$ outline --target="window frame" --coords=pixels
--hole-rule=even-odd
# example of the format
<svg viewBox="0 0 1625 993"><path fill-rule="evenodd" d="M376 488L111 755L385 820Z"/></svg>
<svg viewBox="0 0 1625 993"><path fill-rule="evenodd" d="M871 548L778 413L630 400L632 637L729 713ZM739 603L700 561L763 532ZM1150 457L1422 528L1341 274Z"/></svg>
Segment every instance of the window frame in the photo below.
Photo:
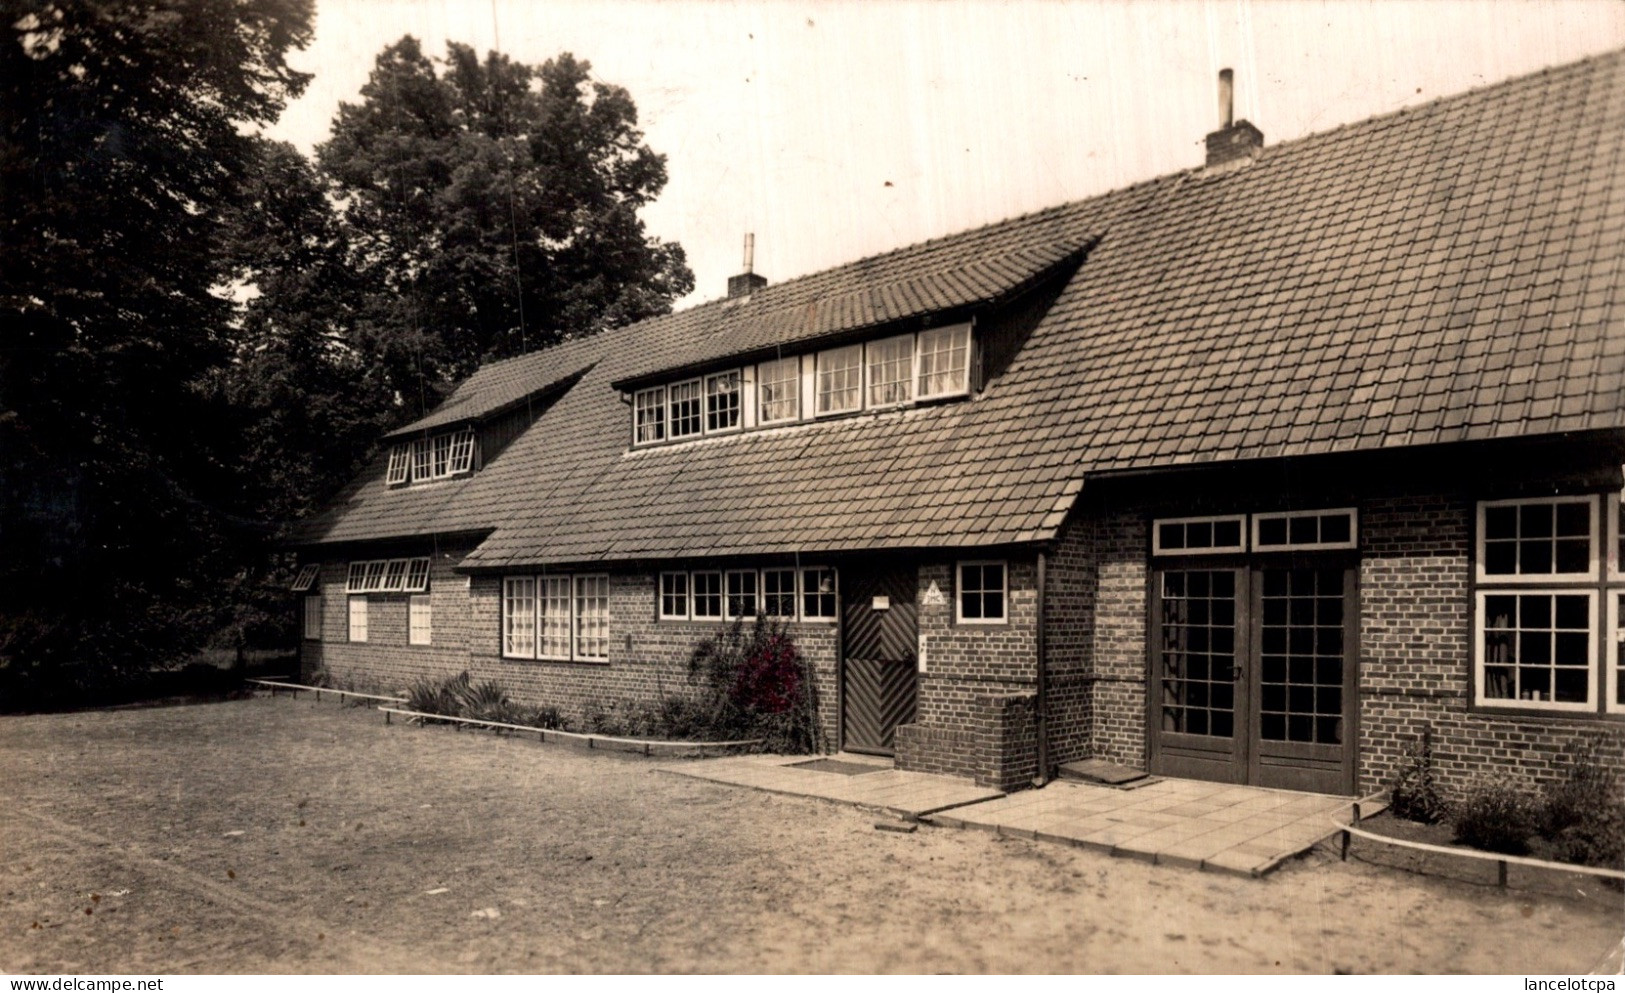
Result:
<svg viewBox="0 0 1625 993"><path fill-rule="evenodd" d="M395 486L408 484L410 477L411 461L410 444L402 442L393 444L390 451L388 466L386 474L386 485Z"/></svg>
<svg viewBox="0 0 1625 993"><path fill-rule="evenodd" d="M794 565L765 567L760 569L757 583L759 612L762 617L775 620L788 621L798 621L800 607L799 570ZM768 578L769 574L780 575L788 573L790 581L788 592L781 589L771 594L768 590ZM769 609L770 597L784 597L789 596L791 609L789 613L774 613Z"/></svg>
<svg viewBox="0 0 1625 993"><path fill-rule="evenodd" d="M726 608L726 588L722 570L696 570L690 572L690 619L700 621L725 620ZM708 598L714 595L717 600L716 613L700 613L701 596ZM701 576L715 579L715 593L701 593L699 580Z"/></svg>
<svg viewBox="0 0 1625 993"><path fill-rule="evenodd" d="M737 620L750 620L762 615L762 584L759 570L753 569L730 569L724 571L723 588L723 620L729 622ZM753 612L748 614L735 614L732 609L732 601L736 595L732 588L732 581L735 576L750 577ZM745 593L741 592L738 596L743 597Z"/></svg>
<svg viewBox="0 0 1625 993"><path fill-rule="evenodd" d="M703 433L708 436L735 433L743 429L746 399L744 375L742 369L728 369L703 376L702 405ZM731 409L732 423L719 427L713 426L713 419L720 413L728 413ZM732 391L713 392L713 383L731 378L733 382ZM733 400L731 407L720 407L713 410L713 402L716 398L731 396Z"/></svg>
<svg viewBox="0 0 1625 993"><path fill-rule="evenodd" d="M536 655L537 617L537 576L502 576L501 599L499 610L499 634L502 658L534 659ZM522 623L517 611L510 609L510 602L529 600L529 620ZM529 648L527 652L521 652L510 648L511 640L520 635L529 637ZM529 594L516 596L510 592L517 584L529 583Z"/></svg>
<svg viewBox="0 0 1625 993"><path fill-rule="evenodd" d="M984 626L1008 625L1010 616L1010 572L1007 560L984 559L956 560L954 574L955 623L963 625ZM967 590L964 581L964 570L968 565L984 569L989 566L998 566L1001 570L1002 581L1000 589L1002 610L1000 616L994 618L988 617L970 618L964 617L964 596ZM990 590L982 586L977 592L984 595Z"/></svg>
<svg viewBox="0 0 1625 993"><path fill-rule="evenodd" d="M426 593L414 593L407 596L408 610L408 645L413 646L432 646L432 617L433 607L430 595ZM419 616L420 608L423 615L421 628L422 632L421 641L419 637Z"/></svg>
<svg viewBox="0 0 1625 993"><path fill-rule="evenodd" d="M403 579L402 591L409 593L421 593L428 592L430 584L431 562L430 557L415 557L407 559L406 573Z"/></svg>
<svg viewBox="0 0 1625 993"><path fill-rule="evenodd" d="M915 392L918 361L916 336L912 333L865 341L863 354L862 410L888 410L912 405L915 401ZM884 385L903 384L907 394L903 399L882 401L875 398L873 392L877 384L874 379L876 360L871 356L879 346L890 346L906 345L906 370L901 379L887 381ZM892 363L896 359L880 359L881 364Z"/></svg>
<svg viewBox="0 0 1625 993"><path fill-rule="evenodd" d="M1539 712L1545 714L1586 715L1597 716L1604 712L1594 695L1599 691L1598 652L1599 590L1594 586L1508 586L1488 589L1476 588L1473 595L1473 701L1475 708ZM1493 629L1485 627L1486 613L1485 599L1491 596L1583 596L1588 602L1587 651L1587 702L1568 703L1551 700L1537 701L1518 698L1487 697L1485 650L1488 632ZM1518 662L1508 663L1515 669L1519 667Z"/></svg>
<svg viewBox="0 0 1625 993"><path fill-rule="evenodd" d="M689 572L683 571L663 571L658 574L656 591L657 607L657 619L683 621L691 618L692 585ZM667 608L667 601L675 597L681 597L682 613L668 613ZM667 593L667 579L681 579L682 589L681 594Z"/></svg>
<svg viewBox="0 0 1625 993"><path fill-rule="evenodd" d="M661 385L636 391L633 396L633 436L632 441L634 446L656 444L666 440L666 421L668 404L666 390L666 385ZM646 425L643 416L651 410L658 414L658 419L653 423L654 437L643 437ZM653 394L658 394L658 405L653 407L644 404L644 398Z"/></svg>
<svg viewBox="0 0 1625 993"><path fill-rule="evenodd" d="M798 619L803 623L832 624L838 622L840 611L839 586L838 570L832 566L802 566L797 569L797 605ZM828 595L819 590L809 594L806 588L808 573L829 573L831 585ZM831 612L827 614L809 614L806 610L808 595L820 597L826 596L830 597Z"/></svg>
<svg viewBox="0 0 1625 993"><path fill-rule="evenodd" d="M1246 539L1250 540L1252 551L1259 554L1283 552L1342 550L1354 550L1359 548L1359 520L1358 509L1354 507L1335 507L1337 508L1310 509L1256 513L1250 514L1251 522ZM1338 542L1291 542L1290 537L1290 522L1295 519L1328 517L1346 513L1349 523L1349 539ZM1260 526L1263 521L1281 520L1287 522L1289 540L1280 544L1265 544L1260 537Z"/></svg>
<svg viewBox="0 0 1625 993"><path fill-rule="evenodd" d="M973 325L968 322L921 330L916 336L914 363L916 383L913 391L915 403L967 395L971 394L971 373L974 362L975 340L973 334ZM928 393L923 387L923 377L941 375L936 371L929 373L923 372L924 343L927 337L962 333L964 336L965 363L959 377L959 384L953 389ZM950 347L948 351L950 355L954 349Z"/></svg>
<svg viewBox="0 0 1625 993"><path fill-rule="evenodd" d="M1594 583L1600 580L1602 572L1599 524L1599 501L1596 494L1585 494L1477 501L1475 509L1475 528L1472 545L1475 585L1549 585L1567 583ZM1486 509L1493 507L1518 507L1540 504L1569 504L1582 503L1588 505L1590 551L1587 571L1583 573L1528 573L1486 574Z"/></svg>
<svg viewBox="0 0 1625 993"><path fill-rule="evenodd" d="M756 395L754 401L757 407L756 425L765 426L793 423L802 420L802 399L801 395L802 363L800 354L787 357L758 362L756 369ZM776 418L765 417L767 403L789 403L792 412L787 416ZM787 395L769 400L763 399L768 388L777 388L789 383L790 389ZM771 367L776 370L783 367L789 367L792 373L788 379L769 379L767 370Z"/></svg>
<svg viewBox="0 0 1625 993"><path fill-rule="evenodd" d="M310 563L301 566L289 588L293 592L305 592L311 590L320 574L321 567L319 563Z"/></svg>
<svg viewBox="0 0 1625 993"><path fill-rule="evenodd" d="M1155 557L1196 556L1211 556L1243 554L1248 551L1251 530L1247 514L1227 514L1223 515L1203 515L1168 518L1153 518L1151 522L1151 554ZM1232 522L1238 525L1240 543L1235 545L1217 545L1205 548L1162 548L1161 528L1165 525L1215 524Z"/></svg>
<svg viewBox="0 0 1625 993"><path fill-rule="evenodd" d="M575 585L572 573L536 575L537 598L535 646L535 658L540 661L572 661L575 642ZM561 623L563 630L563 654L549 650L545 646L558 644L557 628ZM559 601L564 604L564 613L562 619L552 617L548 608ZM561 583L564 591L562 597L555 592Z"/></svg>
<svg viewBox="0 0 1625 993"><path fill-rule="evenodd" d="M814 402L815 419L862 412L865 393L865 352L863 342L819 350L816 354L814 376L815 391ZM856 384L851 386L845 386L838 391L825 392L826 360L841 353L849 353L856 356ZM849 390L855 395L855 402L851 407L825 408L825 398L837 392L844 393ZM832 370L828 372L832 377L837 371L846 372L846 370Z"/></svg>
<svg viewBox="0 0 1625 993"><path fill-rule="evenodd" d="M1610 582L1625 582L1625 563L1622 559L1620 545L1625 539L1625 529L1621 528L1622 493L1609 493L1604 503L1605 525L1602 529L1605 545L1602 555L1604 561L1605 579Z"/></svg>
<svg viewBox="0 0 1625 993"><path fill-rule="evenodd" d="M1620 701L1620 685L1625 676L1620 670L1625 663L1625 647L1620 640L1621 630L1620 600L1625 597L1625 588L1613 587L1603 589L1605 621L1602 660L1607 669L1604 684L1603 712L1609 714L1625 714L1625 701Z"/></svg>
<svg viewBox="0 0 1625 993"><path fill-rule="evenodd" d="M408 560L403 558L386 559L384 572L378 587L378 591L398 593L403 591L407 572Z"/></svg>
<svg viewBox="0 0 1625 993"><path fill-rule="evenodd" d="M347 600L347 643L368 643L370 631L370 599L365 593L348 595ZM358 604L360 608L358 626L357 622L357 608Z"/></svg>
<svg viewBox="0 0 1625 993"><path fill-rule="evenodd" d="M303 599L301 618L302 641L323 641L323 628L325 617L325 598L319 593L305 595Z"/></svg>
<svg viewBox="0 0 1625 993"><path fill-rule="evenodd" d="M666 384L667 396L666 437L670 442L700 437L704 436L705 408L704 379L700 377L694 377ZM676 409L679 403L694 403L694 431L679 433L677 427L680 422ZM678 400L676 396L678 390L693 387L695 392L692 398Z"/></svg>

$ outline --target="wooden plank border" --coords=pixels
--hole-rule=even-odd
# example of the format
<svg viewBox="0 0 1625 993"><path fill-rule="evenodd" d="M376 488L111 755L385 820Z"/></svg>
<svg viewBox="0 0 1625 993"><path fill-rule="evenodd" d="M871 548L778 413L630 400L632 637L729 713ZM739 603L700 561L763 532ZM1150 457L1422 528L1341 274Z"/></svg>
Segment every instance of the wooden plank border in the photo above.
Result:
<svg viewBox="0 0 1625 993"><path fill-rule="evenodd" d="M738 751L761 746L765 739L696 742L631 738L548 729L471 718L434 714L389 707L377 707L385 716L386 723L392 723L392 716L401 716L412 721L437 721L525 733L536 734L539 740L571 744L592 749L601 748L652 755L662 754L681 755L699 753L706 750L723 751Z"/></svg>
<svg viewBox="0 0 1625 993"><path fill-rule="evenodd" d="M1508 885L1508 866L1512 864L1600 877L1625 880L1625 871L1550 861L1529 857L1477 851L1389 837L1354 827L1359 820L1357 812L1354 822L1349 824L1333 821L1334 826L1343 833L1342 857L1346 861L1350 836L1356 836L1381 843L1410 849L1498 863L1498 885L1504 888Z"/></svg>

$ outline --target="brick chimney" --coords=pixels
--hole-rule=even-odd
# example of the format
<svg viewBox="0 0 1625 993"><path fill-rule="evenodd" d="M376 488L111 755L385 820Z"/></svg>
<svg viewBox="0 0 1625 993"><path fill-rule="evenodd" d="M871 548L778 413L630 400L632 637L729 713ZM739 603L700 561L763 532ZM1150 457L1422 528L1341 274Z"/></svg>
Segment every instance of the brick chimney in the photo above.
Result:
<svg viewBox="0 0 1625 993"><path fill-rule="evenodd" d="M747 297L757 290L767 285L767 279L753 272L754 242L754 233L745 235L744 258L744 270L741 274L729 277L728 284L728 298Z"/></svg>
<svg viewBox="0 0 1625 993"><path fill-rule="evenodd" d="M1219 93L1220 129L1206 135L1206 166L1211 169L1242 160L1250 160L1262 146L1264 136L1260 130L1245 120L1236 121L1233 117L1233 71L1227 68L1219 72Z"/></svg>

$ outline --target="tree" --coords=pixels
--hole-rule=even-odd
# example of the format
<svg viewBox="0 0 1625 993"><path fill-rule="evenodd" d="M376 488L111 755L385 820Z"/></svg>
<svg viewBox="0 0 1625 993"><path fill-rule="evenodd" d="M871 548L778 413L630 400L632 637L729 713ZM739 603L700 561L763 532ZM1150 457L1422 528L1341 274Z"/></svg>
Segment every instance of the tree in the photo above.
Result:
<svg viewBox="0 0 1625 993"><path fill-rule="evenodd" d="M358 347L378 356L398 395L432 405L439 391L489 357L510 355L668 311L694 284L681 247L647 236L637 212L665 187L665 159L644 145L633 102L625 89L590 80L590 64L565 54L533 68L492 52L482 62L468 46L451 44L441 72L408 36L382 51L358 104L341 104L331 139L316 150L323 170L335 185L351 240L352 262L364 285L378 288L356 330Z"/></svg>
<svg viewBox="0 0 1625 993"><path fill-rule="evenodd" d="M226 274L218 211L236 196L256 148L244 128L271 122L308 79L285 64L285 55L310 40L311 0L33 0L7 0L0 60L0 345L0 614L0 691L15 706L19 687L87 680L165 660L185 650L196 625L182 623L208 607L218 578L236 567L227 521L219 513L226 474L198 436L217 413L198 379L225 359L229 302L216 292Z"/></svg>

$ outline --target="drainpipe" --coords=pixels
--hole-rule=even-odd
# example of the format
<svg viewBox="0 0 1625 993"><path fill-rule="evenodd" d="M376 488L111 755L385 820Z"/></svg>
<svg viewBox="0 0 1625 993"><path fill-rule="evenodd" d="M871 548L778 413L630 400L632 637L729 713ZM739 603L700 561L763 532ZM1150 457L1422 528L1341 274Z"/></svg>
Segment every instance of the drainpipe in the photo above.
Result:
<svg viewBox="0 0 1625 993"><path fill-rule="evenodd" d="M1048 782L1049 754L1047 727L1047 671L1045 618L1046 596L1046 552L1041 550L1037 553L1036 574L1037 599L1036 612L1036 689L1035 700L1038 766L1037 773L1033 780L1033 787L1042 787Z"/></svg>

